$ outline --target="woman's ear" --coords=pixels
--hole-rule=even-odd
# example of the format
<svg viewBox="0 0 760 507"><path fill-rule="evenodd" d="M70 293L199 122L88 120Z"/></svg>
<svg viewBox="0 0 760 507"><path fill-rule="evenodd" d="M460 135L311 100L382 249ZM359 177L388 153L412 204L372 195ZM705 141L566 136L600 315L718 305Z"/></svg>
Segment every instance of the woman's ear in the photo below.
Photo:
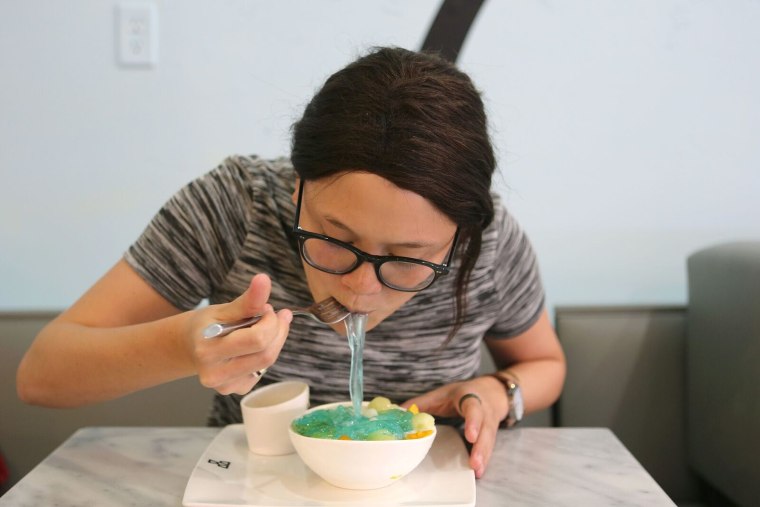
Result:
<svg viewBox="0 0 760 507"><path fill-rule="evenodd" d="M299 190L300 186L300 177L296 177L295 186L295 188L291 198L294 205L297 203Z"/></svg>

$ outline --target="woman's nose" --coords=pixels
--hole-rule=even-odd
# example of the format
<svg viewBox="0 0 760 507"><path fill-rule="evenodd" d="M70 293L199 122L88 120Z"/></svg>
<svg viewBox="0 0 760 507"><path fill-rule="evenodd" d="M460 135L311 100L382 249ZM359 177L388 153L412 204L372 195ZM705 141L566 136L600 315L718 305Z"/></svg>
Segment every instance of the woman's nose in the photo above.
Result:
<svg viewBox="0 0 760 507"><path fill-rule="evenodd" d="M371 295L379 293L382 289L382 284L378 279L373 265L369 262L365 262L353 271L342 276L342 283L358 295Z"/></svg>

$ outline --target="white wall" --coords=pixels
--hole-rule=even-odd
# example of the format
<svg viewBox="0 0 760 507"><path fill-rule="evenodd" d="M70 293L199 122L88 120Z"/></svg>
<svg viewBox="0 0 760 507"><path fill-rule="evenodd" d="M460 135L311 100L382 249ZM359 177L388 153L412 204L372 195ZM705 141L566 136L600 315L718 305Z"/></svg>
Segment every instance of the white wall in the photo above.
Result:
<svg viewBox="0 0 760 507"><path fill-rule="evenodd" d="M610 2L606 0L540 1L487 2L461 60L488 95L502 163L503 179L501 186L514 212L529 231L539 253L550 298L556 304L599 304L684 303L687 297L685 259L691 252L717 242L760 237L760 3L735 0L634 0Z"/></svg>
<svg viewBox="0 0 760 507"><path fill-rule="evenodd" d="M760 142L760 29L760 3L743 0L513 1L486 1L459 60L485 94L501 163L500 190L533 239L542 265L550 304L683 303L686 297L685 257L694 250L725 239L760 238ZM288 128L325 77L375 43L419 48L439 6L439 0L370 2L289 0L159 1L159 63L155 69L125 69L115 63L114 1L0 0L0 310L59 309L68 305L116 261L164 201L182 184L211 168L229 153L288 154Z"/></svg>

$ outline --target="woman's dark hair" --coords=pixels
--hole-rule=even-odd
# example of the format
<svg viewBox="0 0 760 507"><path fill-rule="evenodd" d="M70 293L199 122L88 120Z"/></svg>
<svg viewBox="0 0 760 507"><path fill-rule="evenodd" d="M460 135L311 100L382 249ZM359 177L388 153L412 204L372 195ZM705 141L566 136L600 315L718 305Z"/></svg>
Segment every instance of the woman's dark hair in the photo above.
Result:
<svg viewBox="0 0 760 507"><path fill-rule="evenodd" d="M480 252L483 229L493 220L493 205L490 190L495 161L482 100L469 77L449 62L434 54L408 51L400 48L378 48L330 76L306 107L303 116L293 127L291 160L299 176L307 181L349 170L362 170L381 176L399 187L421 195L459 226L459 253L461 266L456 278L455 323L449 335L450 340L463 324L467 306L465 295L472 270Z"/></svg>

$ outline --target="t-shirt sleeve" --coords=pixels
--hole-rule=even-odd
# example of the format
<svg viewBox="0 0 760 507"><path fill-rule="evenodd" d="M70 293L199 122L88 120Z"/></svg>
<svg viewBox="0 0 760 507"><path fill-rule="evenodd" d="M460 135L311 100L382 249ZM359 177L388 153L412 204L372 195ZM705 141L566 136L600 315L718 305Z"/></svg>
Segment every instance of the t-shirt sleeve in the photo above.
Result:
<svg viewBox="0 0 760 507"><path fill-rule="evenodd" d="M245 240L248 218L252 196L245 183L244 169L235 164L233 159L228 159L215 169L185 186L171 198L154 217L142 234L126 252L124 258L134 270L167 300L179 309L186 310L193 308L212 293L214 287L218 285L235 261Z"/></svg>
<svg viewBox="0 0 760 507"><path fill-rule="evenodd" d="M509 338L524 332L536 322L544 309L545 297L536 255L527 236L516 221L503 207L498 207L496 220L497 246L493 271L493 281L500 311L494 324L485 335L492 338Z"/></svg>

